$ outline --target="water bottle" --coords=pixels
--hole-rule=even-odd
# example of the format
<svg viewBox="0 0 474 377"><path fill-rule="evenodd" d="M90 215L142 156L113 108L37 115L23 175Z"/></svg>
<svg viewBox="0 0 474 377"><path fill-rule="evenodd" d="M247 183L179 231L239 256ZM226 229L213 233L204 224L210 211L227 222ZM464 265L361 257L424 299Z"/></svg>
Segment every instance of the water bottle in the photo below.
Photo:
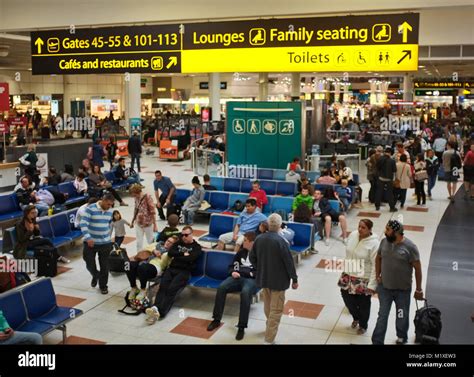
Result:
<svg viewBox="0 0 474 377"><path fill-rule="evenodd" d="M52 216L54 212L54 211L53 207L49 207L48 210L48 216Z"/></svg>

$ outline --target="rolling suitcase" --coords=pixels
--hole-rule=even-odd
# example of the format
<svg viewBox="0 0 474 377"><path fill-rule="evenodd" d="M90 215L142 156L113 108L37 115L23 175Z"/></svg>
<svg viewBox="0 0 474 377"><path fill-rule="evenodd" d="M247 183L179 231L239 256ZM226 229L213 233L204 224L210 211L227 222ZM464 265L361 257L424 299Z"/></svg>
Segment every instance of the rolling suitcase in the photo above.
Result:
<svg viewBox="0 0 474 377"><path fill-rule="evenodd" d="M57 258L55 257L54 248L47 246L40 246L34 249L34 255L38 262L38 267L37 276L55 277L57 274Z"/></svg>
<svg viewBox="0 0 474 377"><path fill-rule="evenodd" d="M416 334L415 342L421 344L439 344L439 339L442 327L441 316L440 310L435 307L428 304L426 299L422 301L426 302L425 303L424 307L420 308L418 306L418 300L415 300L417 308L414 320L415 330L415 336Z"/></svg>
<svg viewBox="0 0 474 377"><path fill-rule="evenodd" d="M121 273L126 271L126 268L129 263L129 258L127 254L126 249L118 247L115 243L113 249L110 253L108 259L109 271Z"/></svg>

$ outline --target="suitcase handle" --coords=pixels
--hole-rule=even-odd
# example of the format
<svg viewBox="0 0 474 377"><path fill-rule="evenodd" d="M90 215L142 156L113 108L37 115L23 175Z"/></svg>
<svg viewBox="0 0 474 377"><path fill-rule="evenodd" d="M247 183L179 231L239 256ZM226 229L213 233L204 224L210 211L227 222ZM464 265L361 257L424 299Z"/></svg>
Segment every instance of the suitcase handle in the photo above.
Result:
<svg viewBox="0 0 474 377"><path fill-rule="evenodd" d="M427 305L427 299L425 298L421 299L423 300L419 300L415 299L415 303L416 303L417 310L419 310L418 303L418 301L424 301L424 307L427 307L428 303Z"/></svg>

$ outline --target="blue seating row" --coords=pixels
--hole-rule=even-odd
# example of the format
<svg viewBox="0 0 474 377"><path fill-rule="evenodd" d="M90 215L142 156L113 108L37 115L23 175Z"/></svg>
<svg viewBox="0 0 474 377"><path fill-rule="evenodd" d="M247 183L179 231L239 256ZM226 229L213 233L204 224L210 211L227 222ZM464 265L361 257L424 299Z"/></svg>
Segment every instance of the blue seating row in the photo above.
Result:
<svg viewBox="0 0 474 377"><path fill-rule="evenodd" d="M217 190L221 191L249 193L252 189L253 180L245 178L234 178L214 177L211 177L211 185L215 186ZM273 180L260 180L260 185L267 195L271 195L294 196L297 192L297 184L293 182L288 182Z"/></svg>
<svg viewBox="0 0 474 377"><path fill-rule="evenodd" d="M192 287L201 288L217 289L224 280L229 276L228 267L232 265L235 254L236 253L224 251L205 250L198 260L195 268L192 272L188 285ZM258 300L258 296L259 288L254 293L257 302Z"/></svg>
<svg viewBox="0 0 474 377"><path fill-rule="evenodd" d="M59 213L50 217L44 217L39 219L38 223L40 230L42 236L50 239L55 247L59 247L70 243L82 237L82 233L80 229L75 228L74 223L76 214L78 209L74 208L67 211ZM3 241L3 252L8 254L12 252L17 241L16 228L12 227L4 230Z"/></svg>
<svg viewBox="0 0 474 377"><path fill-rule="evenodd" d="M248 171L249 175L241 178L264 180L271 180L284 181L289 170L281 169L259 168L257 170L257 177L254 176L254 174L250 175L252 172ZM306 175L310 181L314 181L321 175L319 171L305 171Z"/></svg>
<svg viewBox="0 0 474 377"><path fill-rule="evenodd" d="M120 180L116 178L115 173L114 171L109 171L104 173L104 178L105 176L106 180L112 183L112 188L116 190L127 190L130 185L129 183L121 181Z"/></svg>
<svg viewBox="0 0 474 377"><path fill-rule="evenodd" d="M8 291L0 295L0 307L7 321L12 328L17 331L34 332L44 335L56 329L63 331L63 343L66 344L66 324L73 319L83 314L82 310L70 307L61 307L57 305L56 297L52 283L50 278L40 278L31 282Z"/></svg>
<svg viewBox="0 0 474 377"><path fill-rule="evenodd" d="M207 234L200 237L199 240L211 243L217 243L219 236L225 233L232 232L237 221L237 217L233 216L217 214L212 214L210 219L209 230ZM313 224L298 223L290 222L285 222L286 225L296 233L293 241L293 245L289 246L291 251L299 254L303 254L309 251L313 247L312 232Z"/></svg>
<svg viewBox="0 0 474 377"><path fill-rule="evenodd" d="M208 209L200 212L209 214L230 211L236 200L241 200L244 204L249 194L215 191L206 191L205 196L205 200L212 206ZM292 204L295 197L285 197L268 195L268 204L264 206L263 211L264 214L269 214L279 210L284 211L289 214L292 210ZM177 189L175 199L176 204L182 204L191 193L191 190L187 189Z"/></svg>

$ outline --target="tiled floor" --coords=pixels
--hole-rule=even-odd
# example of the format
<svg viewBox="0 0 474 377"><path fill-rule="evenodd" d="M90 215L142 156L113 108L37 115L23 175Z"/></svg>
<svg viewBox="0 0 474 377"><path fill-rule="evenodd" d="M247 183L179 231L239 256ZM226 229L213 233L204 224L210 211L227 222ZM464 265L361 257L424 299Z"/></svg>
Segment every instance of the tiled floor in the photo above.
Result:
<svg viewBox="0 0 474 377"><path fill-rule="evenodd" d="M202 290L185 288L166 318L151 326L146 323L144 315L126 316L116 311L125 305L124 296L129 289L129 282L124 274L111 274L109 278L109 294L103 296L97 288L90 288L90 276L83 261L81 242L60 252L72 261L66 267L60 266L60 274L52 280L60 304L83 310L84 314L68 324L68 344L252 344L263 344L266 319L262 302L252 305L245 337L241 342L235 341L236 327L238 320L240 295L228 295L221 327L212 332L206 332L207 325L211 320L216 290ZM375 325L379 305L377 299L372 299L368 332L360 337L350 326L352 319L344 305L337 282L340 274L325 268L328 261L345 256L345 247L339 238L340 229L334 226L328 247L322 242L317 242L316 247L320 253L303 257L297 268L300 288L286 290L286 303L277 338L279 344L368 344ZM373 232L381 238L388 220L402 216L407 230L406 236L416 243L420 251L424 288L431 249L437 226L448 204L445 184L439 182L433 191L433 200L428 202L426 208L415 207L416 201L408 194L407 208L396 213L390 213L386 205L377 213L374 206L367 203L365 197L362 210L351 210L347 217L349 229L357 229L358 221L363 217L371 217L374 223ZM154 170L160 170L175 182L185 183L182 187L191 188L192 171L188 160L179 164L162 161L153 156L143 156L142 161L149 168L141 173L146 192L153 194ZM123 197L129 207L119 207L123 217L130 222L133 216L133 199L124 192ZM198 216L193 227L196 238L208 231L208 219ZM135 230L126 227L127 237L123 244L131 254L136 250ZM395 309L393 308L390 316L386 340L387 345L395 342ZM57 344L62 341L61 332L55 330L44 338L47 344ZM410 309L410 343L414 340L413 318L416 307L412 305ZM166 221L157 220L159 230L166 226ZM368 193L368 185L363 183L363 192Z"/></svg>

